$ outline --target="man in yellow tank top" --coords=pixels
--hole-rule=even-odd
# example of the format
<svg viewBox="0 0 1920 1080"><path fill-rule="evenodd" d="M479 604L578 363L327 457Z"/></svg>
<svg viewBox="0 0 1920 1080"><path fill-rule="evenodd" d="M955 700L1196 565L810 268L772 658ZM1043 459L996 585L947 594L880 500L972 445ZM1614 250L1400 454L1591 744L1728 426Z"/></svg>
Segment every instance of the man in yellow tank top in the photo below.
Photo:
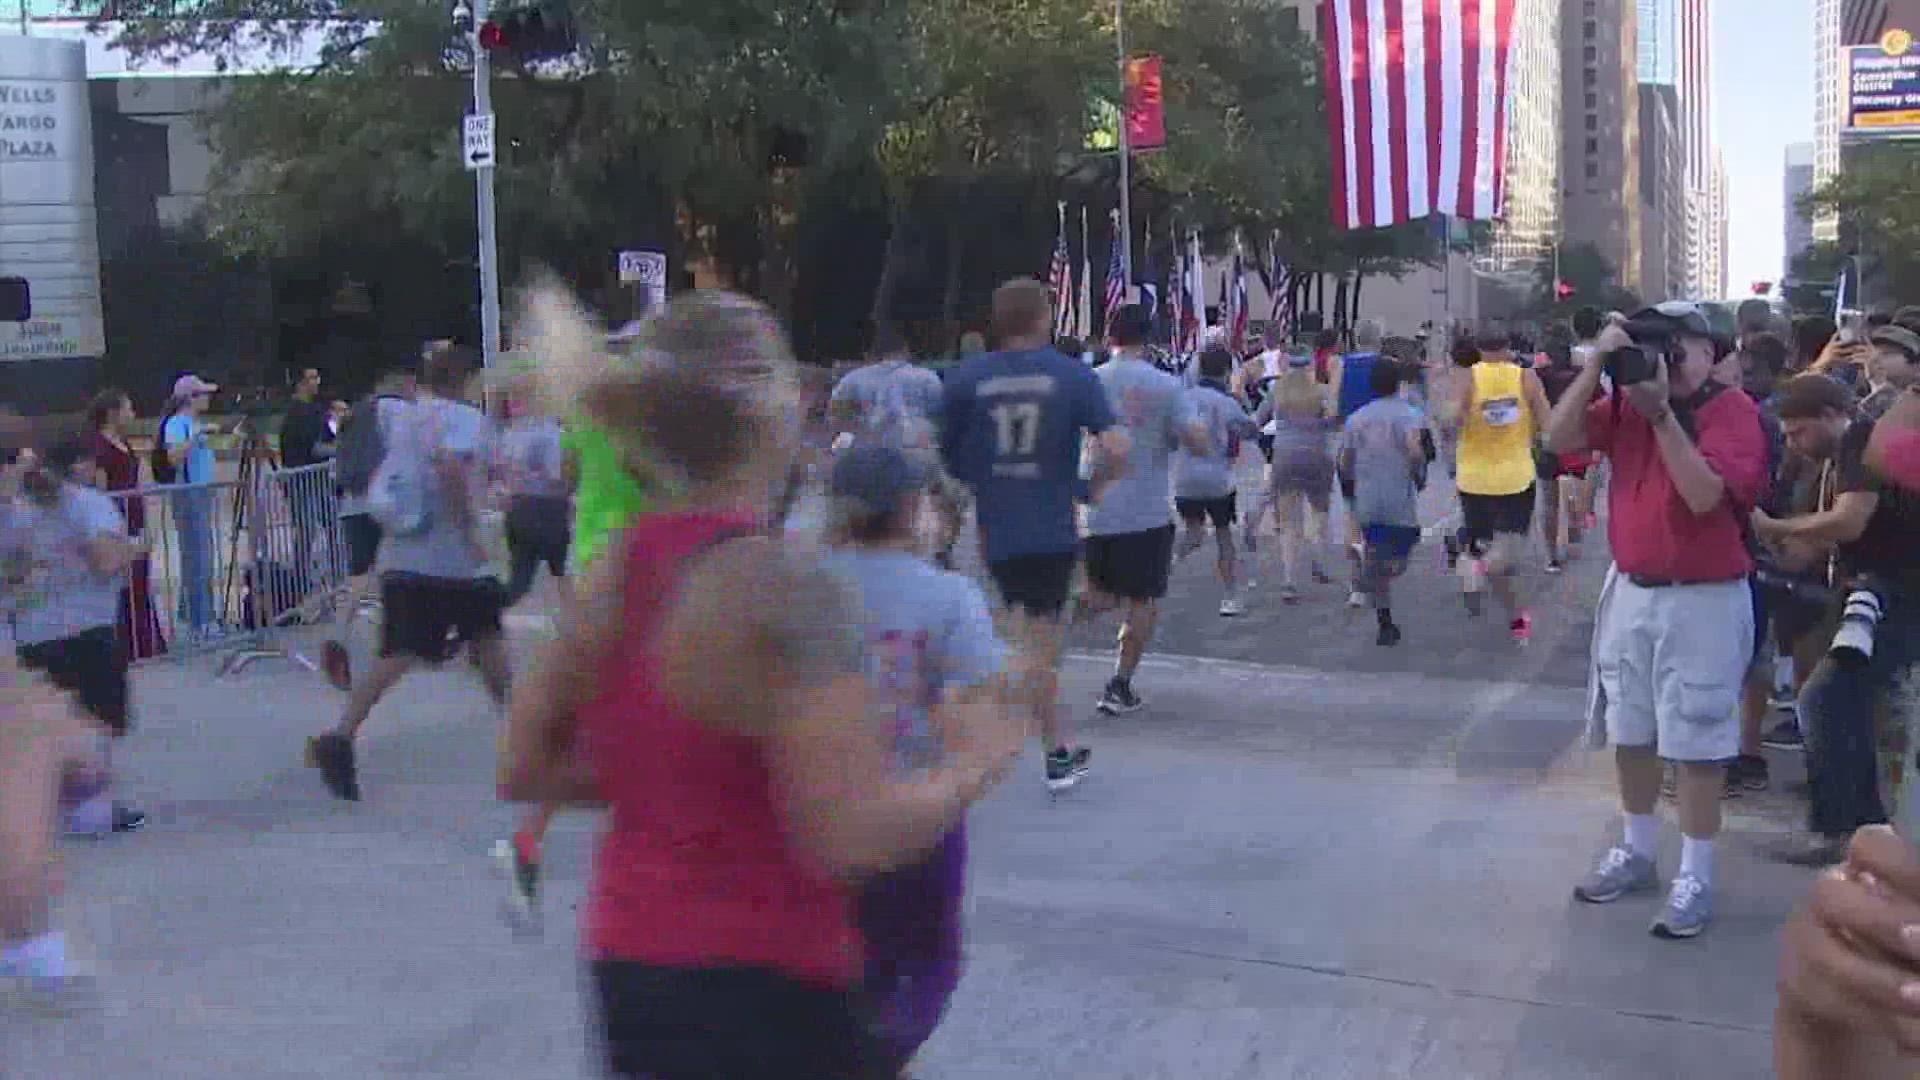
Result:
<svg viewBox="0 0 1920 1080"><path fill-rule="evenodd" d="M1531 636L1531 617L1520 598L1514 573L1531 527L1535 501L1535 442L1550 412L1544 388L1537 374L1517 363L1509 334L1503 332L1483 334L1478 343L1481 358L1460 381L1454 416L1459 429L1456 455L1456 486L1460 496L1467 553L1460 563L1464 599L1470 613L1480 613L1483 591L1489 585L1508 615L1512 638L1524 644Z"/></svg>

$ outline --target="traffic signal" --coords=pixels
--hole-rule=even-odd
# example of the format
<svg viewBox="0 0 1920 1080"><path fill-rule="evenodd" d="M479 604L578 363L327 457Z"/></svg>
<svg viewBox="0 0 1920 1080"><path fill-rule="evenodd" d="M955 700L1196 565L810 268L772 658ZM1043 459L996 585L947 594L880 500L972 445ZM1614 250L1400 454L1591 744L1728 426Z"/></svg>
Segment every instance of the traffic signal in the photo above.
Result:
<svg viewBox="0 0 1920 1080"><path fill-rule="evenodd" d="M1576 290L1572 284L1564 280L1556 280L1554 287L1554 292L1557 300L1563 302L1575 296Z"/></svg>
<svg viewBox="0 0 1920 1080"><path fill-rule="evenodd" d="M1752 283L1752 291L1755 296L1767 296L1772 292L1773 282L1762 280L1757 280Z"/></svg>
<svg viewBox="0 0 1920 1080"><path fill-rule="evenodd" d="M521 62L554 58L571 54L577 46L577 37L570 7L564 0L539 0L533 3L504 6L500 12L492 15L476 29L476 36L479 46L490 53L507 53Z"/></svg>

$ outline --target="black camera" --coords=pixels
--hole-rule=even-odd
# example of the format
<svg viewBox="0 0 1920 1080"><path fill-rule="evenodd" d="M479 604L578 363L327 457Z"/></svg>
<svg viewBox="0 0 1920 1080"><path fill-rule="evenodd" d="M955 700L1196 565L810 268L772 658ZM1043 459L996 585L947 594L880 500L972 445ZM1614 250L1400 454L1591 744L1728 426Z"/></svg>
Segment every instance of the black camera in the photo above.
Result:
<svg viewBox="0 0 1920 1080"><path fill-rule="evenodd" d="M1877 629L1884 616L1889 599L1889 591L1880 580L1870 574L1855 580L1847 591L1840 624L1829 650L1829 656L1839 663L1851 667L1864 665L1872 659Z"/></svg>
<svg viewBox="0 0 1920 1080"><path fill-rule="evenodd" d="M1612 351L1603 358L1603 369L1615 387L1626 387L1658 378L1659 364L1674 362L1679 354L1679 344L1671 325L1665 320L1637 319L1626 322L1622 327L1634 343Z"/></svg>

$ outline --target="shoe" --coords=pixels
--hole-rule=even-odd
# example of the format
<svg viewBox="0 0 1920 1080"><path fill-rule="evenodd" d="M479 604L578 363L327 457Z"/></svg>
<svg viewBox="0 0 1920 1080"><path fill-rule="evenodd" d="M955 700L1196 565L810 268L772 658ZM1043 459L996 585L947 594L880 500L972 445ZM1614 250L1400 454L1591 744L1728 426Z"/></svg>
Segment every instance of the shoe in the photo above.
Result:
<svg viewBox="0 0 1920 1080"><path fill-rule="evenodd" d="M1769 764L1764 757L1742 754L1729 767L1728 774L1730 785L1737 785L1740 789L1748 791L1766 791L1770 785L1770 775Z"/></svg>
<svg viewBox="0 0 1920 1080"><path fill-rule="evenodd" d="M1096 705L1097 710L1105 715L1114 716L1132 713L1141 709L1144 703L1133 691L1128 680L1115 677L1109 681Z"/></svg>
<svg viewBox="0 0 1920 1080"><path fill-rule="evenodd" d="M1402 631L1395 623L1389 623L1380 624L1376 638L1376 645L1384 647L1396 646L1402 639Z"/></svg>
<svg viewBox="0 0 1920 1080"><path fill-rule="evenodd" d="M307 745L307 765L319 769L327 789L335 798L347 801L359 801L361 797L357 779L357 769L354 746L351 740L337 733L327 733L309 739Z"/></svg>
<svg viewBox="0 0 1920 1080"><path fill-rule="evenodd" d="M148 816L144 811L132 806L116 802L113 806L112 821L112 832L117 833L130 833L140 831L148 823Z"/></svg>
<svg viewBox="0 0 1920 1080"><path fill-rule="evenodd" d="M1551 575L1558 575L1564 572L1565 568L1565 562L1560 558L1556 557L1549 559L1546 568L1546 572Z"/></svg>
<svg viewBox="0 0 1920 1080"><path fill-rule="evenodd" d="M66 834L70 837L88 839L100 839L110 835L136 832L143 828L149 819L146 813L130 805L113 802L108 813L89 812L89 808L84 806L69 815L66 824Z"/></svg>
<svg viewBox="0 0 1920 1080"><path fill-rule="evenodd" d="M1312 579L1316 584L1323 585L1331 584L1333 580L1318 560L1314 560L1311 564L1310 571Z"/></svg>
<svg viewBox="0 0 1920 1080"><path fill-rule="evenodd" d="M517 833L510 839L499 841L494 847L494 854L509 878L510 889L506 911L509 924L520 930L537 930L540 923L539 889L541 877L542 857L539 843L525 833Z"/></svg>
<svg viewBox="0 0 1920 1080"><path fill-rule="evenodd" d="M323 644L321 658L323 671L330 684L338 691L347 692L351 690L351 662L345 646L341 642L329 640Z"/></svg>
<svg viewBox="0 0 1920 1080"><path fill-rule="evenodd" d="M1090 750L1084 746L1072 751L1060 748L1050 753L1046 760L1046 786L1050 792L1060 792L1075 787L1089 772Z"/></svg>
<svg viewBox="0 0 1920 1080"><path fill-rule="evenodd" d="M1653 859L1622 846L1616 846L1609 849L1587 879L1574 888L1574 897L1582 902L1598 904L1611 902L1631 893L1650 891L1658 886L1657 868Z"/></svg>
<svg viewBox="0 0 1920 1080"><path fill-rule="evenodd" d="M1762 745L1767 748L1778 750L1790 750L1795 751L1804 749L1804 738L1800 731L1797 723L1792 719L1782 721L1769 730L1762 738Z"/></svg>
<svg viewBox="0 0 1920 1080"><path fill-rule="evenodd" d="M1290 584L1280 587L1279 596L1282 603L1289 606L1296 605L1301 601L1301 595L1298 589Z"/></svg>
<svg viewBox="0 0 1920 1080"><path fill-rule="evenodd" d="M1690 874L1683 874L1676 877L1671 884L1664 908L1651 924L1650 932L1653 936L1665 939L1688 939L1698 936L1707 928L1712 916L1711 890L1705 882Z"/></svg>
<svg viewBox="0 0 1920 1080"><path fill-rule="evenodd" d="M1790 865L1814 868L1822 868L1837 865L1845 859L1847 848L1847 836L1830 837L1819 834L1796 834L1769 850L1768 857L1774 861Z"/></svg>
<svg viewBox="0 0 1920 1080"><path fill-rule="evenodd" d="M1367 599L1365 594L1358 590L1352 590L1347 599L1347 607L1351 609L1357 609L1365 607L1367 603Z"/></svg>
<svg viewBox="0 0 1920 1080"><path fill-rule="evenodd" d="M1223 617L1235 617L1245 614L1245 608L1243 602L1236 597L1229 596L1223 600L1219 608L1219 615Z"/></svg>
<svg viewBox="0 0 1920 1080"><path fill-rule="evenodd" d="M1510 635L1516 644L1526 645L1531 639L1532 625L1530 613L1523 611L1510 622Z"/></svg>

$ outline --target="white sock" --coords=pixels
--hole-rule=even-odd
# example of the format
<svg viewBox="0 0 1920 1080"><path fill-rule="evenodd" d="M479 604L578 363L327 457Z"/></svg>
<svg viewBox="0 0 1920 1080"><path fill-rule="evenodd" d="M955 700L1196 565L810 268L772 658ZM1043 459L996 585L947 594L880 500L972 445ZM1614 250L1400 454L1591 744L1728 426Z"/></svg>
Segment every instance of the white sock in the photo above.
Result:
<svg viewBox="0 0 1920 1080"><path fill-rule="evenodd" d="M0 950L0 976L35 979L64 978L67 974L67 952L64 931L54 930Z"/></svg>
<svg viewBox="0 0 1920 1080"><path fill-rule="evenodd" d="M1659 817L1654 814L1638 814L1626 813L1624 817L1624 841L1627 848L1632 852L1651 858L1656 856L1659 833Z"/></svg>
<svg viewBox="0 0 1920 1080"><path fill-rule="evenodd" d="M113 828L113 798L108 794L103 792L75 806L68 816L67 830L72 833L86 835L96 835L111 832Z"/></svg>
<svg viewBox="0 0 1920 1080"><path fill-rule="evenodd" d="M1713 868L1713 840L1683 836L1680 875L1692 875L1704 884L1711 885Z"/></svg>

